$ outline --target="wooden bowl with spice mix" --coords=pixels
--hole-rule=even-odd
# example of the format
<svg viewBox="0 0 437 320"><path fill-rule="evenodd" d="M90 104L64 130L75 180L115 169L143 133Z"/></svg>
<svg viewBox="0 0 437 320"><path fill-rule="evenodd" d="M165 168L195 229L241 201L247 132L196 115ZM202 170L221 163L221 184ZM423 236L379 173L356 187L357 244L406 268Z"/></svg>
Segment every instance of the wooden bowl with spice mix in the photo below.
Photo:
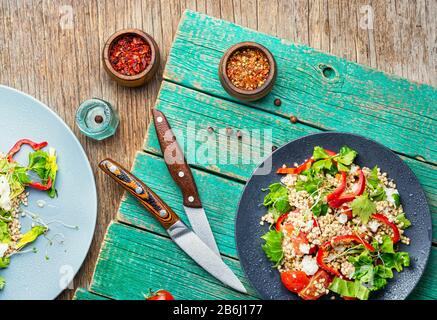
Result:
<svg viewBox="0 0 437 320"><path fill-rule="evenodd" d="M244 101L253 101L258 100L266 96L272 89L276 79L277 73L277 67L275 59L269 50L260 44L253 42L242 42L233 46L226 51L220 62L219 69L219 75L220 81L223 87L231 96Z"/></svg>
<svg viewBox="0 0 437 320"><path fill-rule="evenodd" d="M137 29L125 29L116 32L108 39L103 50L103 62L105 69L111 77L123 86L132 87L137 87L143 85L147 82L152 79L159 67L160 61L159 49L154 39L146 33Z"/></svg>

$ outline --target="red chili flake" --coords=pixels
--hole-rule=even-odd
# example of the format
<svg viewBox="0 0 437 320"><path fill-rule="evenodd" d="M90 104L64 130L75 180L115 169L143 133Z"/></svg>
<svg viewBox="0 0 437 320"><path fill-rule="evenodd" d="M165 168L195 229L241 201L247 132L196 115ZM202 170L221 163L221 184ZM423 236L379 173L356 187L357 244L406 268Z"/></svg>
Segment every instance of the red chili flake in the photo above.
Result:
<svg viewBox="0 0 437 320"><path fill-rule="evenodd" d="M151 58L152 54L150 45L141 37L133 35L127 35L119 38L111 47L109 55L109 59L112 66L116 71L124 75L130 76L139 74L147 68L151 62Z"/></svg>
<svg viewBox="0 0 437 320"><path fill-rule="evenodd" d="M266 81L270 72L270 64L265 54L258 49L247 48L235 52L229 59L226 68L226 73L232 84L241 89L248 90L254 90L262 86Z"/></svg>

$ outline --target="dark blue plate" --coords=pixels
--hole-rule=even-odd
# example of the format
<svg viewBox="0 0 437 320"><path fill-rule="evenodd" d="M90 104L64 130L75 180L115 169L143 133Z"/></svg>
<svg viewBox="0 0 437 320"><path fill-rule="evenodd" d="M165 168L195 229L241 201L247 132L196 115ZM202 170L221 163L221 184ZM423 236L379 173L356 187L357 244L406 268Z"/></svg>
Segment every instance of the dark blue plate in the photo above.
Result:
<svg viewBox="0 0 437 320"><path fill-rule="evenodd" d="M291 165L295 162L301 163L312 154L314 146L319 146L336 151L346 145L357 151L359 155L356 160L357 165L373 168L376 164L394 180L401 197L401 202L405 212L412 225L405 233L412 240L409 246L401 245L400 250L409 252L411 259L411 266L400 273L395 272L394 277L382 291L371 294L371 299L397 300L406 298L412 291L421 277L426 266L430 251L432 239L432 226L431 217L424 193L415 175L405 163L391 150L380 144L361 136L344 133L329 132L309 135L290 142L275 151L256 169L245 187L239 204L236 221L236 240L239 257L246 276L262 298L267 299L279 299L292 300L299 299L297 295L290 292L282 285L279 273L265 255L261 247L264 242L260 237L268 231L268 225L260 226L260 219L267 211L262 204L265 194L261 189L267 187L272 183L280 181L281 176L275 173L275 170L285 164ZM272 168L266 175L265 168L271 161Z"/></svg>

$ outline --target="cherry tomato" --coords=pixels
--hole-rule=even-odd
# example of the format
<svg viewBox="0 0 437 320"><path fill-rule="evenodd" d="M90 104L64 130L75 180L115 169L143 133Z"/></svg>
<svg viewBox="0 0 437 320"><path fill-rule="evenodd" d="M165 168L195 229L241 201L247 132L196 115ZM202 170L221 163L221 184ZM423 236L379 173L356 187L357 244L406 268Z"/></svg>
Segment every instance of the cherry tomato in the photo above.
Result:
<svg viewBox="0 0 437 320"><path fill-rule="evenodd" d="M320 269L316 273L310 280L309 284L303 289L298 293L301 298L305 300L316 300L320 298L322 296L326 294L326 290L320 290L316 286L317 283L321 283L325 289L327 289L329 286L331 282L331 278L329 274L325 271L321 269Z"/></svg>
<svg viewBox="0 0 437 320"><path fill-rule="evenodd" d="M174 300L174 298L170 292L161 289L155 292L151 292L149 296L145 299L148 300Z"/></svg>
<svg viewBox="0 0 437 320"><path fill-rule="evenodd" d="M302 271L286 271L281 273L281 280L284 285L288 290L292 292L297 293L303 289L309 284L310 280L310 278Z"/></svg>

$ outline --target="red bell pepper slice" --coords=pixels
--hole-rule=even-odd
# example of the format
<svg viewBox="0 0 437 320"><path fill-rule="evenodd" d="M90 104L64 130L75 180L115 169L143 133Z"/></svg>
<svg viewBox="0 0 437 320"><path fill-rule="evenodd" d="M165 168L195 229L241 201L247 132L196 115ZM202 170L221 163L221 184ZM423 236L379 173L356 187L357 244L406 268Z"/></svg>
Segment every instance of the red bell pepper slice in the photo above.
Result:
<svg viewBox="0 0 437 320"><path fill-rule="evenodd" d="M325 245L321 246L323 247L320 247L317 253L316 257L316 261L319 267L324 270L331 274L332 274L340 278L343 278L343 275L336 269L329 266L323 261L326 255Z"/></svg>
<svg viewBox="0 0 437 320"><path fill-rule="evenodd" d="M370 217L372 218L379 221L383 223L392 229L393 233L392 240L394 244L400 241L400 233L398 228L395 223L391 222L390 222L388 218L382 214L374 214Z"/></svg>
<svg viewBox="0 0 437 320"><path fill-rule="evenodd" d="M21 147L25 144L28 145L35 151L39 150L43 148L49 144L45 141L40 143L36 143L28 139L22 139L18 141L17 141L7 154L7 158L9 162L13 162L13 156L20 151Z"/></svg>
<svg viewBox="0 0 437 320"><path fill-rule="evenodd" d="M335 243L344 242L353 242L361 244L363 244L365 248L372 252L376 251L375 250L371 244L370 244L362 238L357 235L343 235L339 236L336 236L331 239L330 243L335 244Z"/></svg>
<svg viewBox="0 0 437 320"><path fill-rule="evenodd" d="M356 185L356 187L353 193L341 194L341 195L337 197L333 197L332 199L328 200L328 204L333 208L339 208L344 204L352 201L358 196L362 195L365 189L366 185L366 180L363 171L360 169L358 169L359 179Z"/></svg>
<svg viewBox="0 0 437 320"><path fill-rule="evenodd" d="M301 165L297 167L293 168L279 168L276 173L281 174L299 174L304 171L310 168L314 161L311 157L310 159L308 159Z"/></svg>
<svg viewBox="0 0 437 320"><path fill-rule="evenodd" d="M332 274L340 278L345 278L338 270L333 268L329 266L323 261L327 253L326 249L334 244L342 242L354 242L359 244L363 244L365 248L372 252L375 250L372 245L360 237L356 235L343 235L334 237L329 241L325 242L319 249L317 253L316 260L319 267Z"/></svg>
<svg viewBox="0 0 437 320"><path fill-rule="evenodd" d="M346 182L347 176L346 172L341 172L341 178L340 183L335 190L331 193L327 195L327 200L328 202L335 199L339 198L343 193L346 188Z"/></svg>
<svg viewBox="0 0 437 320"><path fill-rule="evenodd" d="M282 227L282 224L287 217L288 217L289 213L284 213L286 214L283 214L278 218L276 223L275 226L276 231L281 231Z"/></svg>
<svg viewBox="0 0 437 320"><path fill-rule="evenodd" d="M342 213L346 215L348 219L348 220L352 220L353 218L353 216L352 209L346 205L345 204L342 208L343 212Z"/></svg>
<svg viewBox="0 0 437 320"><path fill-rule="evenodd" d="M327 149L325 149L325 152L330 156L335 156L337 153L331 150Z"/></svg>
<svg viewBox="0 0 437 320"><path fill-rule="evenodd" d="M310 168L314 162L314 159L310 158L309 158L301 165L297 167L293 168L279 168L276 173L281 174L299 174L304 171ZM325 148L325 152L330 156L333 156L337 154L333 151L326 149Z"/></svg>
<svg viewBox="0 0 437 320"><path fill-rule="evenodd" d="M27 185L27 186L31 187L35 189L46 191L51 189L52 185L52 180L49 176L48 178L46 186L39 182L32 182Z"/></svg>

